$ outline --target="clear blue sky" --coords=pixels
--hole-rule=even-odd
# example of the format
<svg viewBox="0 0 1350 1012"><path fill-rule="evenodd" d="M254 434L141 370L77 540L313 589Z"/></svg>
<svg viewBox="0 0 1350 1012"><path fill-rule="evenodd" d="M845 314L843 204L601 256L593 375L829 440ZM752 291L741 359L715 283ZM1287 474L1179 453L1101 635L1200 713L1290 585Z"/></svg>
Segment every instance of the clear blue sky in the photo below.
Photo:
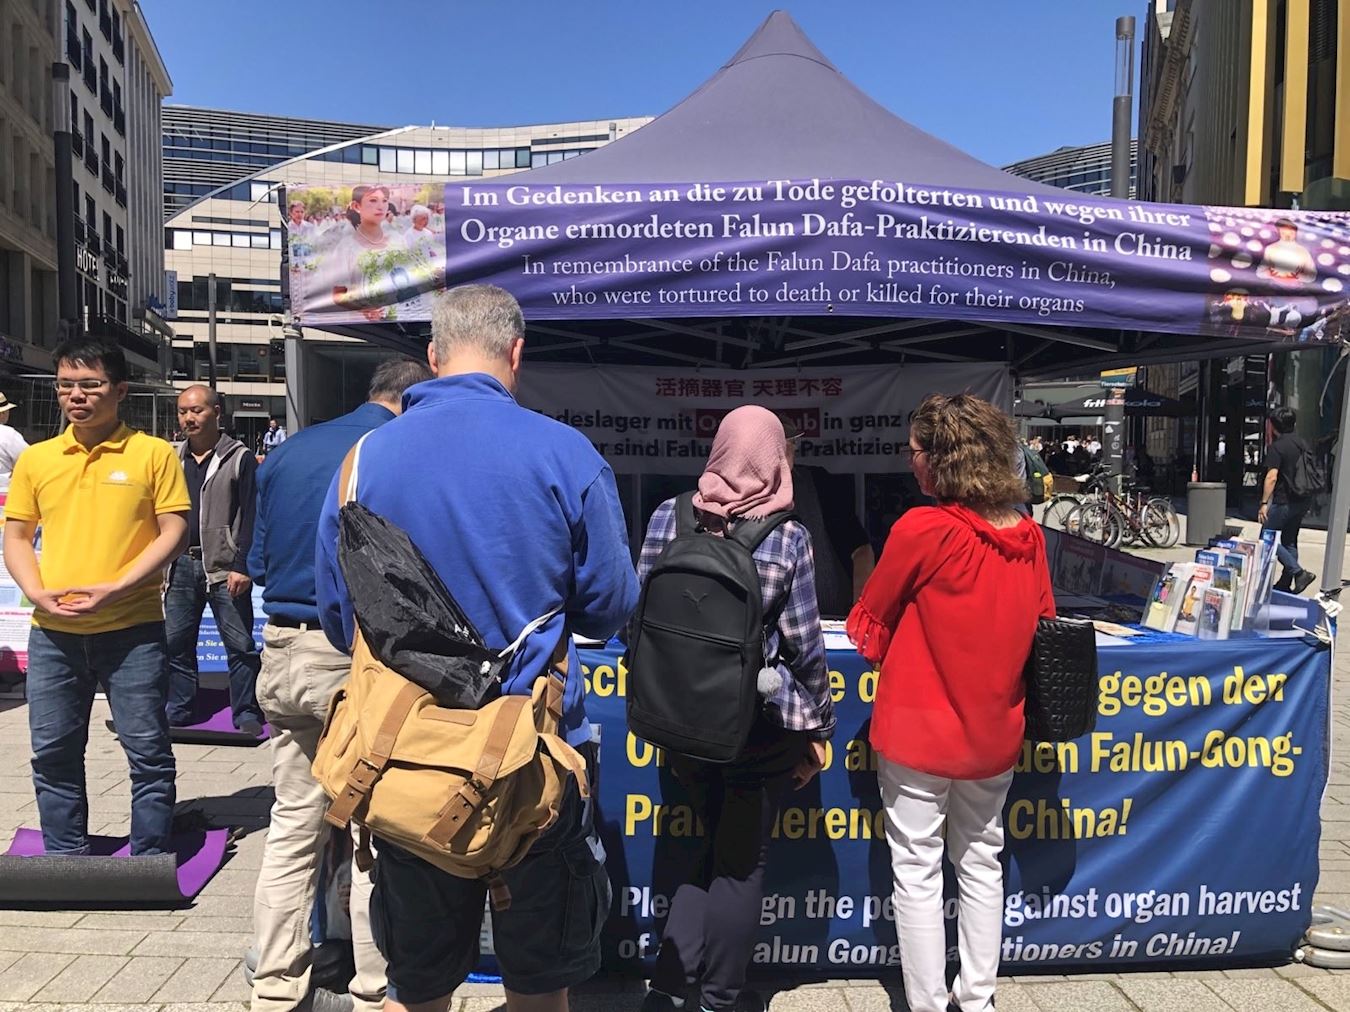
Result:
<svg viewBox="0 0 1350 1012"><path fill-rule="evenodd" d="M380 3L345 0L140 0L175 84L170 102L393 126L425 124L488 126L660 114L712 75L775 6L746 0L571 0L384 0ZM1065 146L1103 141L1110 137L1115 17L1133 13L1142 36L1145 0L796 0L782 5L844 74L896 114L995 165Z"/></svg>

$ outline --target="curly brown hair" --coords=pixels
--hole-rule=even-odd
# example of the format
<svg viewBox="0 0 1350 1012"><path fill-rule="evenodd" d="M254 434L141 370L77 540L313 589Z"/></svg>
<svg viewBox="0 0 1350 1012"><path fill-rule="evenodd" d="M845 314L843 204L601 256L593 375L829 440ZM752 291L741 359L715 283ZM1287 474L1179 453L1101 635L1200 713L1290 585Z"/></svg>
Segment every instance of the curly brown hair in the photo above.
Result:
<svg viewBox="0 0 1350 1012"><path fill-rule="evenodd" d="M1006 414L987 401L970 394L950 395L932 394L925 398L911 418L911 437L926 452L932 495L941 502L953 502L976 508L1001 508L1026 500L1026 484L1015 475L1014 462L1018 447L1014 424Z"/></svg>

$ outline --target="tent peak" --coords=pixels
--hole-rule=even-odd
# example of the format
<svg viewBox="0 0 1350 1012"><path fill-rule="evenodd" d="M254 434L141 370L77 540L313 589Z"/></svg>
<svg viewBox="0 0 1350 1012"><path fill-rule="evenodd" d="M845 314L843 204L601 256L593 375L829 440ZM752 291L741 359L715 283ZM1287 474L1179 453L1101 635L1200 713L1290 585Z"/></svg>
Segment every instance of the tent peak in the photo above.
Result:
<svg viewBox="0 0 1350 1012"><path fill-rule="evenodd" d="M725 65L724 69L759 58L771 56L797 56L820 64L838 74L838 70L810 40L790 14L783 10L774 10Z"/></svg>

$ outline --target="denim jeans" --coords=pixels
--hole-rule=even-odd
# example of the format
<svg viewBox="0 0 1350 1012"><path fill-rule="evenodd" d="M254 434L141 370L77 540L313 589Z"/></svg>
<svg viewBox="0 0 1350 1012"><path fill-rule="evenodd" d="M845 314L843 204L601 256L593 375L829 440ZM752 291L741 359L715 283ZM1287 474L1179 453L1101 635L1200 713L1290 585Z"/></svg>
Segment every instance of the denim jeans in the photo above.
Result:
<svg viewBox="0 0 1350 1012"><path fill-rule="evenodd" d="M1277 557L1287 573L1294 576L1303 569L1299 562L1297 541L1303 520L1310 507L1307 503L1272 503L1268 506L1267 519L1263 527L1281 532L1276 545Z"/></svg>
<svg viewBox="0 0 1350 1012"><path fill-rule="evenodd" d="M131 796L131 854L155 854L168 850L175 796L175 764L164 708L167 686L167 659L163 623L153 622L105 633L75 634L32 628L29 644L27 686L33 777L45 849L49 855L88 853L88 810L84 763L92 701L99 684L106 691L118 737L130 766Z"/></svg>
<svg viewBox="0 0 1350 1012"><path fill-rule="evenodd" d="M168 643L170 678L167 708L169 723L176 726L188 725L207 715L194 713L194 704L198 688L197 649L200 621L208 602L227 653L232 717L236 729L247 720L264 721L256 697L256 683L262 660L253 635L253 610L251 596L246 592L232 599L224 582L208 588L202 561L184 553L172 566L165 598L166 631Z"/></svg>

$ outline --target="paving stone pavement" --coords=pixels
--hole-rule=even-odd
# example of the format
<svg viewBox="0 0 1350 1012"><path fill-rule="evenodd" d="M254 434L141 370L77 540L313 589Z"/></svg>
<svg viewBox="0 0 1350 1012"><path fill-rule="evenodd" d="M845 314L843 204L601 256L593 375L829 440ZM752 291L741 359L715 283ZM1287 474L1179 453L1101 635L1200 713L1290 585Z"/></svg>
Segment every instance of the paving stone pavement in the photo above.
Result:
<svg viewBox="0 0 1350 1012"><path fill-rule="evenodd" d="M184 910L92 913L48 911L0 911L0 1012L247 1012L249 996L242 977L242 955L250 943L252 890L264 840L270 802L268 753L264 748L179 746L179 798L196 800L218 823L240 827L243 834L224 870L214 878L193 906ZM1001 979L997 995L998 1012L1115 1012L1241 1012L1350 1010L1350 974L1292 965L1271 969L1177 973L1017 977ZM761 983L773 1012L900 1012L906 1009L897 973L867 980ZM18 701L0 701L0 842L21 825L37 825L28 767L29 747L25 707ZM1337 751L1323 808L1322 877L1315 901L1350 908L1350 765ZM105 729L106 705L97 703L91 725L88 768L92 832L126 832L128 793L125 761L115 739ZM573 1005L581 1012L624 1012L637 1009L641 993L638 982L598 981L574 994ZM1333 733L1337 748L1350 741L1350 662L1342 656L1335 667ZM504 1006L500 987L467 984L456 997L455 1012L486 1012ZM1303 549L1319 560L1324 535L1304 532ZM1175 559L1190 557L1192 549L1145 553Z"/></svg>

